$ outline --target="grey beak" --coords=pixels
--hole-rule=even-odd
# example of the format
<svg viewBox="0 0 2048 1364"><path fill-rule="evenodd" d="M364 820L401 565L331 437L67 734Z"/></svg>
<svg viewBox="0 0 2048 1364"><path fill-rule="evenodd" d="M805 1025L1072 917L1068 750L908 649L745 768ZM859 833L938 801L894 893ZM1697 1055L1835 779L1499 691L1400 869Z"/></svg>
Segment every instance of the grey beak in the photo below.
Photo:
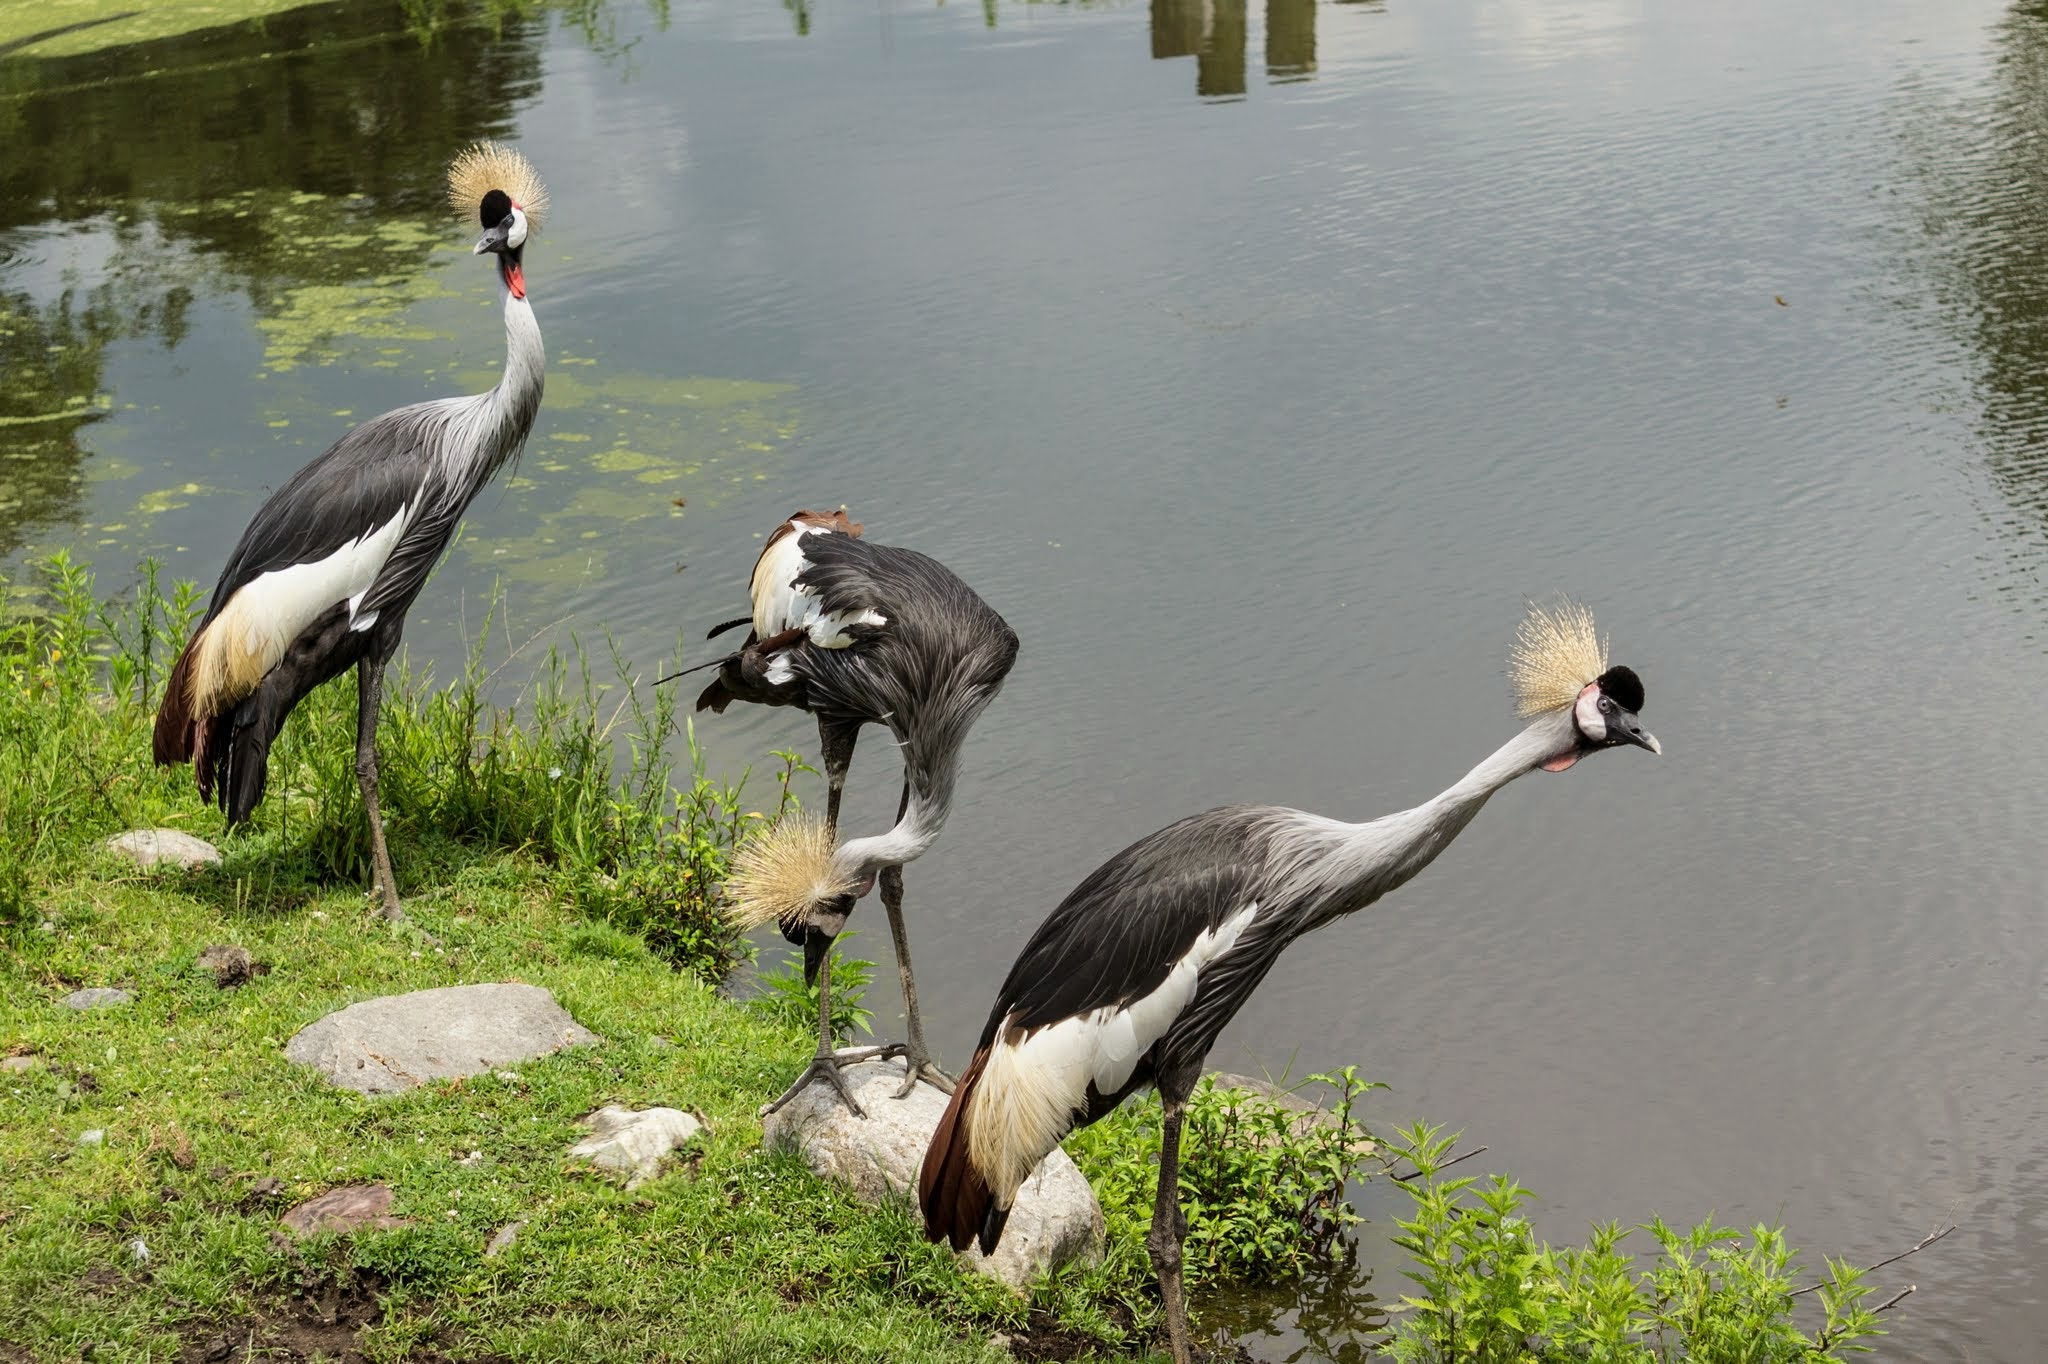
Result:
<svg viewBox="0 0 2048 1364"><path fill-rule="evenodd" d="M1623 712L1610 721L1610 727L1624 741L1640 747L1656 755L1661 755L1661 745L1654 735L1642 727L1639 720L1633 713Z"/></svg>
<svg viewBox="0 0 2048 1364"><path fill-rule="evenodd" d="M509 232L512 219L508 216L504 221L485 231L475 244L472 254L497 253L506 250Z"/></svg>

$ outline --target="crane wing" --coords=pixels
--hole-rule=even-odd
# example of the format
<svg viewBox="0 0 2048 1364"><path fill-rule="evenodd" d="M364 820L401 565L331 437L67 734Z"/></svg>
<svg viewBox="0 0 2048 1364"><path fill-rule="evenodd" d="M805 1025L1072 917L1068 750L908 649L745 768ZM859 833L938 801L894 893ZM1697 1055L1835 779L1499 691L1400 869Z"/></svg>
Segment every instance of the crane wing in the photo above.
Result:
<svg viewBox="0 0 2048 1364"><path fill-rule="evenodd" d="M934 1135L919 1180L928 1234L962 1248L974 1236L991 1251L1020 1185L1068 1132L1107 1113L1129 1090L1153 1077L1149 1055L1196 999L1204 966L1225 956L1259 916L1252 869L1240 859L1243 845L1228 837L1189 837L1201 816L1150 836L1117 855L1078 886L1031 938L1006 979L979 1045Z"/></svg>
<svg viewBox="0 0 2048 1364"><path fill-rule="evenodd" d="M317 564L326 564L386 534L385 555L399 537L388 528L405 519L418 503L427 465L418 452L421 423L415 414L436 404L425 404L383 415L356 427L299 471L263 504L238 540L212 595L205 621L210 623L242 589L266 576ZM339 593L320 603L322 609L352 594ZM368 567L371 576L382 563L381 555Z"/></svg>
<svg viewBox="0 0 2048 1364"><path fill-rule="evenodd" d="M982 1045L994 1041L998 1028L1032 1030L1103 1009L1119 1009L1154 993L1204 934L1215 934L1257 898L1256 879L1236 846L1216 846L1214 860L1205 866L1176 855L1174 869L1160 868L1157 854L1187 841L1177 837L1187 820L1127 847L1076 887L1030 939L1007 976L983 1034Z"/></svg>

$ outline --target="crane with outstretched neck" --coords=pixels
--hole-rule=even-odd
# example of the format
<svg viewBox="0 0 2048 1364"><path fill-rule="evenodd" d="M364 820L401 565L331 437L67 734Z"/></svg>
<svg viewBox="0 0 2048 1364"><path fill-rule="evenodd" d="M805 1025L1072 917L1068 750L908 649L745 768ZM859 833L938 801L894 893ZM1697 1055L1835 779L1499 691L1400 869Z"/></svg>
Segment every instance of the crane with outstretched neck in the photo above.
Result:
<svg viewBox="0 0 2048 1364"><path fill-rule="evenodd" d="M1555 611L1533 610L1521 628L1511 668L1526 728L1442 793L1412 808L1356 825L1286 807L1234 805L1189 817L1133 843L1083 880L1030 938L1002 984L978 1043L928 1146L918 1189L928 1237L993 1252L1021 1184L1068 1132L1102 1118L1140 1087L1155 1086L1162 1102L1163 1132L1155 1206L1148 1238L1175 1364L1190 1360L1180 1269L1186 1223L1176 1195L1183 1110L1218 1035L1294 940L1377 901L1430 865L1502 787L1531 771L1562 772L1593 752L1624 745L1662 751L1638 719L1645 692L1634 670L1610 665L1589 613L1568 602Z"/></svg>

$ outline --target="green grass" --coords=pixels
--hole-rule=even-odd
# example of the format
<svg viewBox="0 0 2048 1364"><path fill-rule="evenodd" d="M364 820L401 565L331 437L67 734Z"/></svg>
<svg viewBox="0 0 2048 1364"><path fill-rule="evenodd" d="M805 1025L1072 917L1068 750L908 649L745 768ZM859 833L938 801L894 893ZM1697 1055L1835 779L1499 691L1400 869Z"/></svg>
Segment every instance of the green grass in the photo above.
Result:
<svg viewBox="0 0 2048 1364"><path fill-rule="evenodd" d="M868 1209L789 1158L763 1153L755 1107L800 1067L809 1046L802 1030L769 1025L637 946L593 940L531 860L500 853L472 862L413 901L412 912L441 942L379 928L351 889L319 894L281 913L260 905L238 908L226 873L142 875L103 862L38 897L49 929L33 926L6 967L0 1042L36 1056L35 1070L0 1076L0 1335L44 1359L72 1358L90 1342L96 1359L174 1358L180 1337L249 1318L286 1295L372 1269L385 1279L385 1319L360 1340L373 1358L398 1359L430 1342L458 1354L605 1359L993 1359L986 1334L1023 1314L1002 1292L957 1274L947 1253L926 1244L906 1209ZM484 1076L376 1100L342 1092L283 1060L282 1045L299 1027L358 998L443 985L516 978L545 986L604 1043L516 1066L516 1082ZM711 1127L696 1159L631 1194L563 1159L579 1116L607 1103L694 1108ZM271 1237L283 1207L333 1186L383 1181L416 1228L294 1249ZM192 964L200 948L226 940L244 944L271 972L226 992ZM76 984L119 984L137 995L127 1008L73 1014L57 1001ZM528 1226L501 1258L481 1255L491 1233L517 1219ZM250 1198L263 1178L283 1181L275 1202ZM137 1268L128 1245L140 1236L151 1258ZM106 1133L97 1149L77 1143L89 1128Z"/></svg>

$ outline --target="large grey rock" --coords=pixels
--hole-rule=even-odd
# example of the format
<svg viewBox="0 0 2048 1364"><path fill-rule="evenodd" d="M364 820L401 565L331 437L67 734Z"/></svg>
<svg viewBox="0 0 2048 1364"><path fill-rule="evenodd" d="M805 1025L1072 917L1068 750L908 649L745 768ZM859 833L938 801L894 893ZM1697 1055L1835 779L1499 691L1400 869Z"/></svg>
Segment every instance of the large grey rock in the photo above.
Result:
<svg viewBox="0 0 2048 1364"><path fill-rule="evenodd" d="M126 990L109 987L93 987L76 991L66 996L62 1002L66 1007L81 1011L124 1006L132 1002L133 996Z"/></svg>
<svg viewBox="0 0 2048 1364"><path fill-rule="evenodd" d="M627 1175L626 1188L635 1188L657 1174L667 1153L689 1142L704 1128L695 1116L673 1108L661 1107L636 1111L608 1105L579 1121L589 1134L569 1150L569 1157L587 1160L598 1167Z"/></svg>
<svg viewBox="0 0 2048 1364"><path fill-rule="evenodd" d="M763 1123L766 1145L793 1147L815 1173L847 1185L862 1199L876 1204L888 1198L913 1199L923 1157L946 1105L946 1095L921 1082L901 1101L893 1097L904 1076L900 1062L870 1061L847 1067L842 1074L869 1117L857 1119L826 1083L815 1083ZM986 1258L973 1246L959 1256L964 1264L1021 1291L1036 1276L1073 1259L1100 1260L1105 1224L1091 1187L1062 1149L1053 1150L1021 1187L996 1253Z"/></svg>
<svg viewBox="0 0 2048 1364"><path fill-rule="evenodd" d="M371 1095L401 1092L432 1080L468 1076L572 1046L593 1044L601 1039L576 1023L545 988L522 984L483 984L432 989L362 1001L331 1014L302 1029L286 1046L287 1060L316 1068L338 1086Z"/></svg>
<svg viewBox="0 0 2048 1364"><path fill-rule="evenodd" d="M215 847L206 841L181 831L168 829L131 830L110 838L106 845L109 850L144 868L166 865L190 868L221 863L221 855Z"/></svg>

